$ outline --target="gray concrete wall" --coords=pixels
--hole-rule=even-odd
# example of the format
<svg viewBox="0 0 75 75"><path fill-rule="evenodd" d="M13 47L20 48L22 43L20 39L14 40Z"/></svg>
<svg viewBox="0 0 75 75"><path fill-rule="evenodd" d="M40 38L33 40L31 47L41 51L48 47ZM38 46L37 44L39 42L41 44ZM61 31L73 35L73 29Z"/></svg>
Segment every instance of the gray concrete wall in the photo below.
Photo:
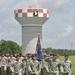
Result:
<svg viewBox="0 0 75 75"><path fill-rule="evenodd" d="M36 47L38 35L39 32L42 39L42 25L36 25L38 26L34 25L32 26L28 26L24 25L26 26L22 26L22 53L23 55L29 53L35 53L36 51Z"/></svg>

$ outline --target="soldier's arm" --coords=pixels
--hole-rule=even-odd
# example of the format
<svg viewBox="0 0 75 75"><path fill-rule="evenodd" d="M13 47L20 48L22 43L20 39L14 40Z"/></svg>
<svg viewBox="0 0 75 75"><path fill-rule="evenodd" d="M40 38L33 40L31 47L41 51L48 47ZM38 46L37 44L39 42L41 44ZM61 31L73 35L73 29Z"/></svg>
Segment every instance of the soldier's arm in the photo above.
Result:
<svg viewBox="0 0 75 75"><path fill-rule="evenodd" d="M31 73L32 69L31 66L32 68L32 63L30 63L28 67L28 69Z"/></svg>
<svg viewBox="0 0 75 75"><path fill-rule="evenodd" d="M60 60L58 66L59 71L59 75L61 74L61 65Z"/></svg>
<svg viewBox="0 0 75 75"><path fill-rule="evenodd" d="M63 61L60 66L60 70L62 74L64 71L63 67L64 69L63 65Z"/></svg>
<svg viewBox="0 0 75 75"><path fill-rule="evenodd" d="M49 63L51 60L49 57L44 59L46 60L45 61Z"/></svg>
<svg viewBox="0 0 75 75"><path fill-rule="evenodd" d="M61 63L59 61L58 68L60 72L61 70Z"/></svg>
<svg viewBox="0 0 75 75"><path fill-rule="evenodd" d="M38 61L38 67L39 69L38 70L40 74L41 71L41 65Z"/></svg>

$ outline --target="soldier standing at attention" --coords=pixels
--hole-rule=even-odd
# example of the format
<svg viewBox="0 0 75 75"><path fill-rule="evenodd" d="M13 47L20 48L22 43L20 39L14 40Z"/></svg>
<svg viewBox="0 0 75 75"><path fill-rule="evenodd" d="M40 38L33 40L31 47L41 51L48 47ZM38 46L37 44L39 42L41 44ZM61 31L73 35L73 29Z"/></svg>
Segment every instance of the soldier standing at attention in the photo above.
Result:
<svg viewBox="0 0 75 75"><path fill-rule="evenodd" d="M7 64L6 75L10 75L9 72L9 54L6 54L7 60Z"/></svg>
<svg viewBox="0 0 75 75"><path fill-rule="evenodd" d="M17 56L16 60L13 65L14 71L13 70L14 74L15 75L22 75L22 71L23 65L22 61L19 60L19 56Z"/></svg>
<svg viewBox="0 0 75 75"><path fill-rule="evenodd" d="M69 57L67 53L65 56L65 60L63 62L62 60L61 70L62 74L65 75L71 75L72 73L72 62L67 58Z"/></svg>
<svg viewBox="0 0 75 75"><path fill-rule="evenodd" d="M38 63L37 59L35 55L33 56L32 57L32 62L30 63L29 70L31 74L32 75L39 75L41 71L41 67L39 61Z"/></svg>
<svg viewBox="0 0 75 75"><path fill-rule="evenodd" d="M32 55L33 54L28 53L28 55L27 53L25 59L26 63L25 74L27 75L31 75L29 71L29 66L32 61L32 57L31 59Z"/></svg>
<svg viewBox="0 0 75 75"><path fill-rule="evenodd" d="M23 75L26 75L26 67L27 69L26 61L27 63L26 55L23 55L23 57L22 62L24 66L23 69Z"/></svg>
<svg viewBox="0 0 75 75"><path fill-rule="evenodd" d="M41 75L48 75L49 73L48 62L45 61L46 57L46 55L44 55L40 62L41 66Z"/></svg>
<svg viewBox="0 0 75 75"><path fill-rule="evenodd" d="M60 75L60 62L58 58L57 60L57 54L53 54L53 58L52 59L48 59L47 61L49 65L49 67L50 75Z"/></svg>
<svg viewBox="0 0 75 75"><path fill-rule="evenodd" d="M13 57L13 53L12 55L11 53L8 59L9 65L8 63L9 67L9 75L13 75L13 63L17 60Z"/></svg>
<svg viewBox="0 0 75 75"><path fill-rule="evenodd" d="M6 75L7 65L7 56L6 58L5 53L2 53L1 60L1 75Z"/></svg>

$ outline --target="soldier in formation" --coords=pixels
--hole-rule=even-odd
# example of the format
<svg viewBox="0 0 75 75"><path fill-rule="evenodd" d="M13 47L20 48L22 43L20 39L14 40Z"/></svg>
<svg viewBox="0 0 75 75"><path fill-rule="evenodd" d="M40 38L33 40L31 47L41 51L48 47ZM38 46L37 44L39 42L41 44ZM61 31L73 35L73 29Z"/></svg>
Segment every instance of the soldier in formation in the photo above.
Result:
<svg viewBox="0 0 75 75"><path fill-rule="evenodd" d="M48 62L45 61L46 57L46 55L44 55L42 59L43 60L38 61L40 62L41 70L41 75L48 75L49 73L49 68L48 70L49 66L48 68Z"/></svg>
<svg viewBox="0 0 75 75"><path fill-rule="evenodd" d="M45 60L48 62L49 70L49 74L52 75L60 75L60 67L61 65L59 60L58 59L56 54L51 55L54 56L52 58L50 57L47 59Z"/></svg>
<svg viewBox="0 0 75 75"><path fill-rule="evenodd" d="M0 59L0 69L1 67L0 71L1 69L1 75L6 75L6 72L8 64L7 58L5 54L3 53L2 52Z"/></svg>
<svg viewBox="0 0 75 75"><path fill-rule="evenodd" d="M32 75L39 75L41 70L41 68L40 64L35 55L33 55L32 58L32 60L29 66L29 70L31 74Z"/></svg>
<svg viewBox="0 0 75 75"><path fill-rule="evenodd" d="M64 57L66 58L64 59L66 60L62 61L61 67L61 71L63 75L71 75L72 73L72 62L67 58L69 57L67 53Z"/></svg>
<svg viewBox="0 0 75 75"><path fill-rule="evenodd" d="M62 62L61 64L58 58L58 55L56 54L44 55L42 59L37 59L37 55L33 54L28 54L24 55L20 54L16 54L14 57L13 54L7 54L3 53L1 54L0 55L0 75L60 75L60 71L63 75L71 75L72 73L72 62L67 58L70 56L66 55L65 54L65 58Z"/></svg>

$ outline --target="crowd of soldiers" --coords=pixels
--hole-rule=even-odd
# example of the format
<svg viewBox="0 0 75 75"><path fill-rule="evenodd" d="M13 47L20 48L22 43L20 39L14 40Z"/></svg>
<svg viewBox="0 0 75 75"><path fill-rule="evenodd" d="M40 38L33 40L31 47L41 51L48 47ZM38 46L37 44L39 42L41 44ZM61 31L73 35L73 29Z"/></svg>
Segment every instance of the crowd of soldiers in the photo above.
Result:
<svg viewBox="0 0 75 75"><path fill-rule="evenodd" d="M72 64L70 60L67 58L70 57L66 54L64 57L64 60L61 62L59 61L58 56L57 54L43 55L42 59L38 59L36 54L28 54L24 55L18 54L14 56L12 55L14 54L7 54L7 55L3 53L1 54L0 55L0 75L60 75L61 72L63 75L71 75L72 73Z"/></svg>

